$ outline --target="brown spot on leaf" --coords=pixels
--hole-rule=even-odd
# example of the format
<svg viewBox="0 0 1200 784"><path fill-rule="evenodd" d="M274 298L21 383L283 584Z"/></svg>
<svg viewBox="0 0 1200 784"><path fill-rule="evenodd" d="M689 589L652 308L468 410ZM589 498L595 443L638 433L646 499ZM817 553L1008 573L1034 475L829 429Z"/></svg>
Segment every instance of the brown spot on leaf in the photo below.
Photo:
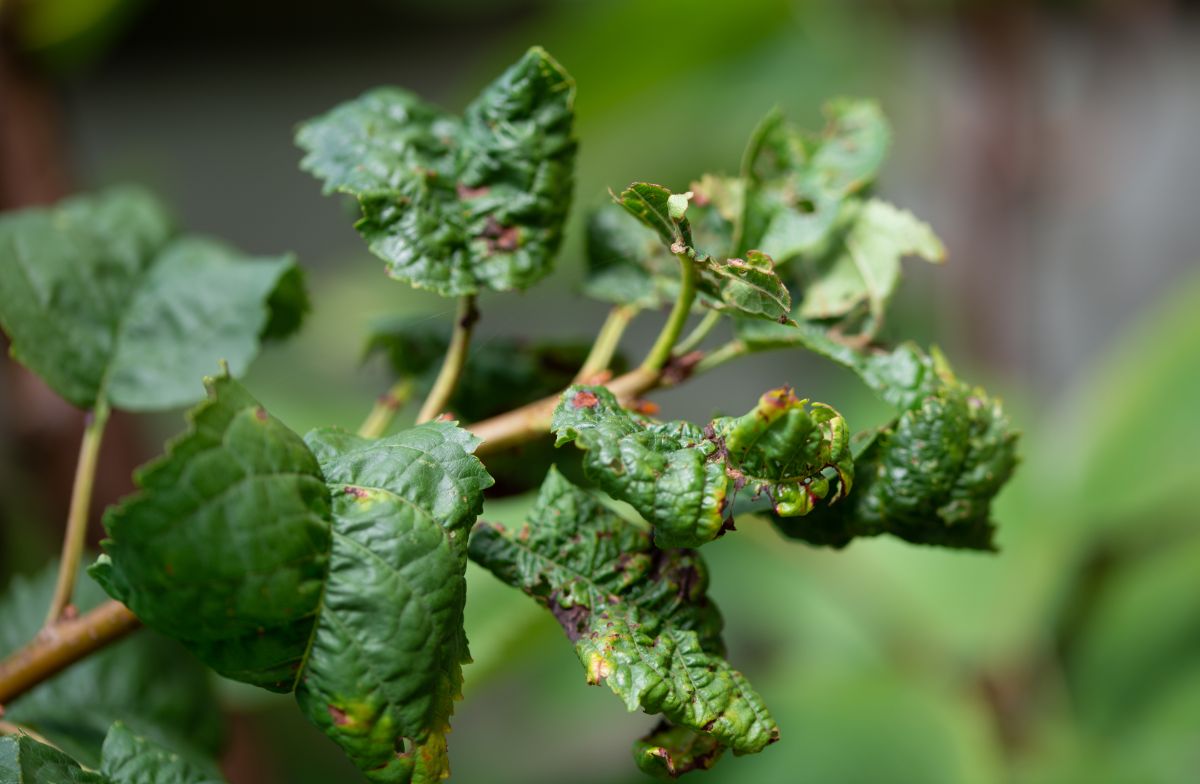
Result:
<svg viewBox="0 0 1200 784"><path fill-rule="evenodd" d="M263 407L259 406L255 408L254 414L257 419L262 422L266 422L269 417L268 413Z"/></svg>
<svg viewBox="0 0 1200 784"><path fill-rule="evenodd" d="M333 705L328 705L328 711L335 726L343 727L349 725L351 722L345 711L344 711Z"/></svg>
<svg viewBox="0 0 1200 784"><path fill-rule="evenodd" d="M566 635L572 643L580 639L586 630L590 613L588 609L581 605L576 605L566 608L561 605L555 596L551 596L548 604L549 608L564 630Z"/></svg>
<svg viewBox="0 0 1200 784"><path fill-rule="evenodd" d="M519 230L514 226L503 226L492 216L488 216L486 224L481 236L487 240L489 253L494 253L498 251L509 252L516 250L520 245Z"/></svg>
<svg viewBox="0 0 1200 784"><path fill-rule="evenodd" d="M572 406L577 409L582 408L593 408L597 406L599 402L598 398L593 392L586 390L580 390L572 397Z"/></svg>
<svg viewBox="0 0 1200 784"><path fill-rule="evenodd" d="M353 486L348 486L343 489L345 494L353 496L358 499L363 499L367 498L369 494L364 488Z"/></svg>

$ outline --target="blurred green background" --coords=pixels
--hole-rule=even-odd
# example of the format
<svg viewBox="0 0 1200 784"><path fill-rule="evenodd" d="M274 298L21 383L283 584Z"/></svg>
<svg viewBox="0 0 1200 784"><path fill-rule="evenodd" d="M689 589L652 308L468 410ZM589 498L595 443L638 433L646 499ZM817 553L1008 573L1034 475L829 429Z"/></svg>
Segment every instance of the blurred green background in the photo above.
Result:
<svg viewBox="0 0 1200 784"><path fill-rule="evenodd" d="M247 383L292 428L356 424L387 381L382 368L360 363L365 325L374 317L402 311L449 319L452 305L388 282L351 227L351 213L297 169L292 126L376 84L401 84L455 110L531 43L544 44L577 79L580 160L573 225L555 276L527 294L483 296L476 352L498 335L590 336L606 308L580 299L582 210L635 178L681 187L704 171L734 170L748 131L773 104L817 128L822 100L841 94L878 96L895 126L895 146L878 190L934 225L951 251L947 268L912 265L894 310L892 331L943 345L963 375L1002 395L1023 433L1023 465L996 505L1001 553L992 556L921 549L888 540L857 541L842 553L808 549L750 521L706 550L734 664L751 678L779 720L783 741L755 757L722 760L707 782L1200 782L1200 322L1200 153L1200 10L1195 3L1138 1L770 0L344 0L338 4L273 0L0 0L0 209L49 202L70 191L131 179L153 187L175 206L182 223L260 253L295 250L308 271L315 310L300 338L263 356ZM474 656L450 741L456 782L638 782L628 745L655 720L626 712L607 690L587 687L575 656L550 615L472 566L467 621ZM79 417L7 360L0 370L0 582L39 570L58 547L78 435ZM287 699L219 684L228 723L222 763L233 784L356 781L356 774ZM856 429L880 423L887 414L849 375L801 353L753 356L656 398L670 419L747 409L760 391L783 383L838 406ZM129 491L128 471L182 426L175 414L149 420L117 417L106 446L97 507ZM625 341L631 357L648 348L662 316L643 314ZM527 499L489 501L485 518L519 520Z"/></svg>

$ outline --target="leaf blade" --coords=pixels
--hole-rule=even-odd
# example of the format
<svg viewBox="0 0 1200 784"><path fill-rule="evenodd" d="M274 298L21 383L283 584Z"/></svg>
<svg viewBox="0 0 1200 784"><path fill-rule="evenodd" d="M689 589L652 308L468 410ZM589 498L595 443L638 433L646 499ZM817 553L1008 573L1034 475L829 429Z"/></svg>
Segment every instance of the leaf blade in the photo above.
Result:
<svg viewBox="0 0 1200 784"><path fill-rule="evenodd" d="M478 440L450 423L433 422L375 441L332 430L312 431L306 440L321 464L333 495L334 541L328 582L313 641L295 696L304 712L351 757L370 779L378 781L436 781L449 774L445 739L453 706L461 691L461 664L469 659L463 628L467 534L482 505L482 492L492 481L472 452Z"/></svg>
<svg viewBox="0 0 1200 784"><path fill-rule="evenodd" d="M243 372L258 350L263 336L284 337L298 327L307 303L292 258L255 259L216 242L194 237L178 237L163 207L144 190L117 187L97 194L70 198L50 208L26 210L0 219L0 323L12 339L12 356L40 376L72 404L89 410L104 401L131 411L155 410L193 402L200 396L199 378L220 359L228 359L235 373Z"/></svg>
<svg viewBox="0 0 1200 784"><path fill-rule="evenodd" d="M345 192L357 198L363 215L356 225L373 253L388 262L389 276L448 297L472 294L484 288L506 290L527 288L549 273L562 237L562 229L571 196L576 145L573 136L574 84L569 75L543 50L535 46L483 91L467 108L461 121L399 89L376 89L300 126L295 141L306 153L300 167L323 180L325 192Z"/></svg>
<svg viewBox="0 0 1200 784"><path fill-rule="evenodd" d="M602 506L598 500L551 470L526 526L515 532L485 522L477 525L471 543L471 557L505 582L519 588L552 611L575 646L589 683L604 682L632 709L663 713L668 718L741 753L759 752L778 737L778 730L759 698L723 658L720 614L707 597L707 570L699 554L690 550L662 550L655 547L649 533Z"/></svg>
<svg viewBox="0 0 1200 784"><path fill-rule="evenodd" d="M146 624L186 644L201 660L225 676L274 690L290 691L308 645L327 572L330 546L329 493L317 462L301 439L272 417L227 374L208 381L211 396L190 415L192 428L169 446L167 454L136 473L140 492L105 514L106 554L89 571L111 595L125 603ZM262 529L247 530L247 521L265 520Z"/></svg>

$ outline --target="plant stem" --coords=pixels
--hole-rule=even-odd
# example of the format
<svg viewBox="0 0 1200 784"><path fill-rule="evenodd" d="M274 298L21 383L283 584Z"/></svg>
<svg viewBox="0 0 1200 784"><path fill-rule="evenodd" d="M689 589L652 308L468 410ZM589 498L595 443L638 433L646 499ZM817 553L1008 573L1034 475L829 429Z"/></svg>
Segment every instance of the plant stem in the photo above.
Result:
<svg viewBox="0 0 1200 784"><path fill-rule="evenodd" d="M77 573L86 541L92 493L100 448L109 411L107 404L100 400L93 411L88 412L77 464L62 551L54 594L44 625L49 626L57 622L72 598Z"/></svg>
<svg viewBox="0 0 1200 784"><path fill-rule="evenodd" d="M479 316L476 308L474 295L467 295L460 298L455 318L454 329L448 350L437 378L415 419L418 424L431 420L444 411L457 385L467 358L469 344L473 327Z"/></svg>
<svg viewBox="0 0 1200 784"><path fill-rule="evenodd" d="M710 310L691 332L676 346L674 353L678 355L684 354L696 348L719 322L722 317L721 312L714 310Z"/></svg>
<svg viewBox="0 0 1200 784"><path fill-rule="evenodd" d="M0 663L0 704L7 703L75 662L121 638L138 627L141 623L124 605L116 601L108 601L91 611L73 619L64 619L41 630L35 639Z"/></svg>
<svg viewBox="0 0 1200 784"><path fill-rule="evenodd" d="M575 381L583 381L608 368L617 349L625 329L638 312L638 308L628 305L620 305L611 309L604 323L598 333L595 341L587 357L575 377Z"/></svg>
<svg viewBox="0 0 1200 784"><path fill-rule="evenodd" d="M410 379L405 378L399 380L382 396L377 400L371 411L358 430L358 435L365 438L378 438L384 434L397 413L408 400L412 393L413 383Z"/></svg>
<svg viewBox="0 0 1200 784"><path fill-rule="evenodd" d="M739 340L733 340L719 347L699 360L694 369L694 373L702 373L713 369L725 363L749 353L749 348Z"/></svg>
<svg viewBox="0 0 1200 784"><path fill-rule="evenodd" d="M465 427L483 441L476 451L477 455L493 453L528 441L548 431L553 412L561 398L561 392L497 416L467 426ZM660 385L662 378L662 372L648 370L643 366L615 378L603 385L623 401L634 398Z"/></svg>
<svg viewBox="0 0 1200 784"><path fill-rule="evenodd" d="M697 271L694 263L685 253L678 253L677 257L680 263L681 279L680 291L667 322L660 333L654 345L642 364L643 369L653 372L660 371L670 358L673 349L687 321L696 293Z"/></svg>

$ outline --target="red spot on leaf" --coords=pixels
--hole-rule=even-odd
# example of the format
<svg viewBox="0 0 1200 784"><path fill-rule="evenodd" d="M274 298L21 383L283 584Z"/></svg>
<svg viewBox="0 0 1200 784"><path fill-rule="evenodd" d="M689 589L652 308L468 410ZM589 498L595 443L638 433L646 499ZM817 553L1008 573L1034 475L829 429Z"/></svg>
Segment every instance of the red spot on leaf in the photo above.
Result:
<svg viewBox="0 0 1200 784"><path fill-rule="evenodd" d="M518 229L514 226L502 226L494 217L489 216L482 235L487 241L488 249L491 254L499 251L510 252L516 250L520 244Z"/></svg>
<svg viewBox="0 0 1200 784"><path fill-rule="evenodd" d="M354 486L348 486L343 489L345 494L354 496L355 498L362 499L366 498L368 496L368 492L362 488Z"/></svg>
<svg viewBox="0 0 1200 784"><path fill-rule="evenodd" d="M351 723L345 711L342 710L333 705L328 705L328 711L335 725L340 727L345 726Z"/></svg>
<svg viewBox="0 0 1200 784"><path fill-rule="evenodd" d="M266 422L269 417L268 412L262 407L260 406L255 408L254 415L259 421Z"/></svg>
<svg viewBox="0 0 1200 784"><path fill-rule="evenodd" d="M593 408L597 406L599 401L595 394L586 390L580 390L574 396L572 400L573 407L577 409L582 408Z"/></svg>

